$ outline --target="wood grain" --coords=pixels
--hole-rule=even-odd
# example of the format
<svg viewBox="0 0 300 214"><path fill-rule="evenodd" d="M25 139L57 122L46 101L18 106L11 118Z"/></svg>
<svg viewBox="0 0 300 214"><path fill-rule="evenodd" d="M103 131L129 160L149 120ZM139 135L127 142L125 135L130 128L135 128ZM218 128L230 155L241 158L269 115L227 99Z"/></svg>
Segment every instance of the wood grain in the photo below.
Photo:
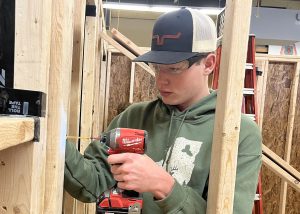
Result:
<svg viewBox="0 0 300 214"><path fill-rule="evenodd" d="M22 143L28 142L33 140L34 136L34 119L32 118L28 118L24 117L20 118L8 117L0 117L0 151L13 146L18 145Z"/></svg>

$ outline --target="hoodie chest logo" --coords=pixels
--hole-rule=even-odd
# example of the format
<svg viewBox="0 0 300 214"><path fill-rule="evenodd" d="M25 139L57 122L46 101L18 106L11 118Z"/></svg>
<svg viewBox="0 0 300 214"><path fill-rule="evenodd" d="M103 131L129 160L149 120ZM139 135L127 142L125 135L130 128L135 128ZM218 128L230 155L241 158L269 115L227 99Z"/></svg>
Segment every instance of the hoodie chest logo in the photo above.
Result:
<svg viewBox="0 0 300 214"><path fill-rule="evenodd" d="M192 173L195 166L195 160L196 156L200 151L203 142L195 141L190 140L183 137L178 137L180 138L176 138L168 167L167 171L182 185L187 185L191 178ZM167 155L168 156L170 152L170 148Z"/></svg>

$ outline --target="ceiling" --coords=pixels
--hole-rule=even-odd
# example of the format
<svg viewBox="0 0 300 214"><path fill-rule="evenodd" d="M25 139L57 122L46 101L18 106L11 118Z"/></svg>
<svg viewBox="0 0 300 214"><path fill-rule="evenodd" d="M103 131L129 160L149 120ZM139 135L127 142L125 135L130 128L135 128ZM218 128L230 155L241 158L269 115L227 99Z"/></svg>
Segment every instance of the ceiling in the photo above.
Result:
<svg viewBox="0 0 300 214"><path fill-rule="evenodd" d="M103 2L124 3L142 4L153 5L162 5L177 6L200 7L213 7L222 8L225 6L226 0L103 0ZM300 10L300 0L253 0L252 7L261 7L276 8L289 9ZM139 18L140 19L155 19L162 13L156 12L144 12L117 10L111 10L111 16L114 17Z"/></svg>
<svg viewBox="0 0 300 214"><path fill-rule="evenodd" d="M113 2L120 3L118 2L125 3L143 4L152 5L163 5L182 6L203 7L224 7L225 5L226 0L203 0L199 1L195 0L108 0L105 2Z"/></svg>
<svg viewBox="0 0 300 214"><path fill-rule="evenodd" d="M153 12L121 10L110 10L109 16L106 16L107 25L108 29L115 28L119 30L123 34L133 41L138 45L144 47L149 47L151 39L150 40L151 32L152 28L155 20L163 13L159 12ZM103 3L107 2L122 3L146 4L155 5L183 6L194 7L212 7L223 8L227 0L102 0ZM255 7L274 8L296 10L300 10L300 0L252 0L252 6ZM257 44L269 44L267 43L279 44L283 42L279 41L271 41L257 40ZM211 16L212 19L216 20L216 16Z"/></svg>

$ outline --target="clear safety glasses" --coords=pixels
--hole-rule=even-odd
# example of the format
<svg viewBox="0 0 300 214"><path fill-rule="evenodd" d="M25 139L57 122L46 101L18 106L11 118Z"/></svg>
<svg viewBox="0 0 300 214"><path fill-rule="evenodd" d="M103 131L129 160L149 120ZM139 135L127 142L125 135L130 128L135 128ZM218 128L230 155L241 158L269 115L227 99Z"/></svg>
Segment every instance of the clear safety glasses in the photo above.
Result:
<svg viewBox="0 0 300 214"><path fill-rule="evenodd" d="M164 64L148 63L149 66L156 74L162 71L163 72L174 75L179 74L187 70L188 69L195 63L206 57L208 54L201 54L197 55L188 59L175 64Z"/></svg>

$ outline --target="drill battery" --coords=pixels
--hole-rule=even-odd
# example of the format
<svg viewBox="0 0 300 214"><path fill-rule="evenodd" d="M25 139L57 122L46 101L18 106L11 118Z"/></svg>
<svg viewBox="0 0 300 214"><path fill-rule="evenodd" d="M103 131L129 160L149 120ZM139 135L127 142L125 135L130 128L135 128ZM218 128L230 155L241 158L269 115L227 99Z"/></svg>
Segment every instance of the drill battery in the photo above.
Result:
<svg viewBox="0 0 300 214"><path fill-rule="evenodd" d="M140 194L136 192L132 191L121 190L117 188L114 188L109 191L107 191L103 194L101 196L98 200L97 203L97 214L113 214L111 213L118 214L124 213L129 214L140 214L141 212L143 202Z"/></svg>

